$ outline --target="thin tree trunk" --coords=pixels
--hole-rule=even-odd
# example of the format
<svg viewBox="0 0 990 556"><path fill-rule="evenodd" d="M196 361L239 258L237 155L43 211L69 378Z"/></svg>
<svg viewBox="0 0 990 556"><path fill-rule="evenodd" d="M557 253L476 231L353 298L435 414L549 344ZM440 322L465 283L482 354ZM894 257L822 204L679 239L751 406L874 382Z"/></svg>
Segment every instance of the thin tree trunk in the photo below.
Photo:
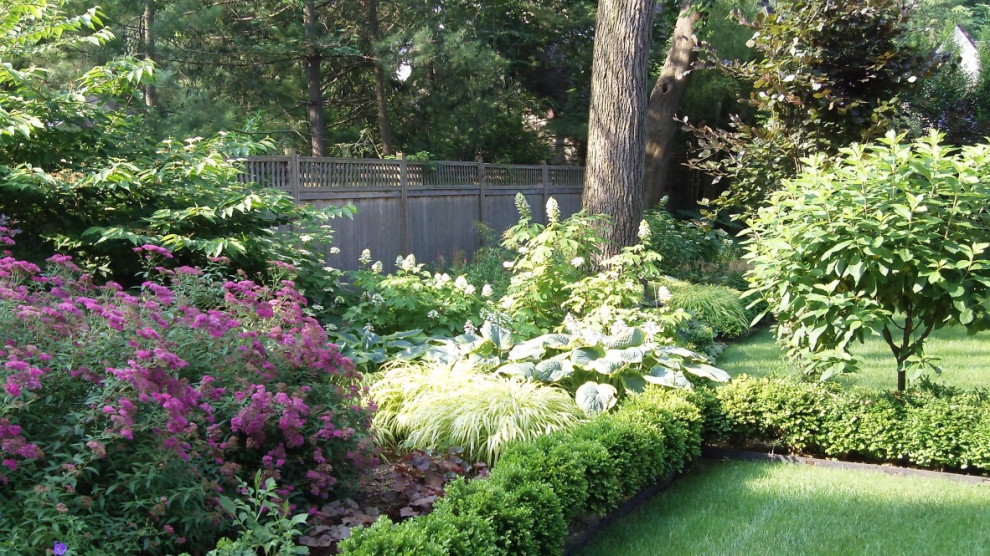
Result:
<svg viewBox="0 0 990 556"><path fill-rule="evenodd" d="M650 96L647 111L647 129L645 183L645 207L651 207L657 204L662 197L671 193L670 170L673 157L673 145L678 127L674 118L689 84L690 69L697 58L696 47L698 43L694 30L702 15L693 0L682 0L671 43L664 65Z"/></svg>
<svg viewBox="0 0 990 556"><path fill-rule="evenodd" d="M153 29L155 18L156 7L155 0L145 0L141 23L141 47L142 51L140 57L154 61L155 51L155 43ZM144 85L144 103L150 108L154 108L158 105L157 90L154 84Z"/></svg>
<svg viewBox="0 0 990 556"><path fill-rule="evenodd" d="M377 120L383 148L383 155L388 156L395 154L387 107L387 92L386 88L387 80L385 72L380 59L376 56L374 60L373 74L375 86L375 99L377 111ZM370 52L374 47L374 43L380 39L380 33L377 0L366 0L366 15L368 26L368 46Z"/></svg>
<svg viewBox="0 0 990 556"><path fill-rule="evenodd" d="M598 7L593 59L587 159L583 199L583 205L590 213L609 215L612 224L602 231L607 243L602 246L601 260L618 253L622 247L634 244L643 210L643 184L646 128L645 113L647 104L646 87L647 66L655 4L654 0L600 0Z"/></svg>
<svg viewBox="0 0 990 556"><path fill-rule="evenodd" d="M305 59L307 90L307 104L310 127L311 145L312 156L326 156L326 130L324 118L321 70L322 57L318 47L318 31L315 4L315 0L305 0L303 4L304 16L304 24L307 50Z"/></svg>

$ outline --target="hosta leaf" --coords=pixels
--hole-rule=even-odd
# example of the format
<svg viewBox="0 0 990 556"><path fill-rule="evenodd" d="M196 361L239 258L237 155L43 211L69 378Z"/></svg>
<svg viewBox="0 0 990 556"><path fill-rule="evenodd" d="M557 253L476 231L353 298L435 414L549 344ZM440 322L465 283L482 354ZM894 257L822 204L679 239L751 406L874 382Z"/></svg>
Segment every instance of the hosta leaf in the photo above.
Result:
<svg viewBox="0 0 990 556"><path fill-rule="evenodd" d="M479 331L484 338L491 340L499 350L508 350L512 345L512 337L510 332L489 321L487 321L480 327Z"/></svg>
<svg viewBox="0 0 990 556"><path fill-rule="evenodd" d="M685 363L681 366L684 370L700 377L706 378L713 381L720 382L728 382L731 377L726 371L707 364L699 363Z"/></svg>
<svg viewBox="0 0 990 556"><path fill-rule="evenodd" d="M571 362L564 360L546 360L537 364L535 369L537 377L541 380L547 382L557 382L570 376L574 373L574 368Z"/></svg>
<svg viewBox="0 0 990 556"><path fill-rule="evenodd" d="M517 376L526 379L535 378L537 373L536 370L536 366L532 363L509 363L497 368L495 372L511 376Z"/></svg>
<svg viewBox="0 0 990 556"><path fill-rule="evenodd" d="M631 327L619 331L616 333L603 339L601 343L607 348L612 349L620 349L638 346L642 345L645 339L644 333L638 327Z"/></svg>
<svg viewBox="0 0 990 556"><path fill-rule="evenodd" d="M575 400L578 406L589 415L594 415L608 410L616 404L618 398L616 389L612 386L608 384L599 384L592 382L587 382L578 389L575 395Z"/></svg>
<svg viewBox="0 0 990 556"><path fill-rule="evenodd" d="M674 388L687 389L693 388L690 382L680 371L673 371L660 367L654 367L649 374L643 376L644 380L650 383Z"/></svg>
<svg viewBox="0 0 990 556"><path fill-rule="evenodd" d="M509 352L507 359L510 361L517 361L529 359L537 359L542 357L546 353L546 348L542 342L537 342L538 339L528 340L515 345Z"/></svg>
<svg viewBox="0 0 990 556"><path fill-rule="evenodd" d="M641 374L626 373L621 376L622 381L625 388L628 392L641 393L645 388L647 382Z"/></svg>
<svg viewBox="0 0 990 556"><path fill-rule="evenodd" d="M690 359L695 359L700 358L698 354L688 349L675 346L663 346L656 349L654 353L656 354L658 358L668 354Z"/></svg>
<svg viewBox="0 0 990 556"><path fill-rule="evenodd" d="M644 349L640 347L631 347L624 349L613 349L606 352L605 358L611 360L617 361L628 364L642 363L644 356Z"/></svg>
<svg viewBox="0 0 990 556"><path fill-rule="evenodd" d="M602 358L590 362L587 366L588 369L606 375L610 375L626 365L624 362L612 359Z"/></svg>
<svg viewBox="0 0 990 556"><path fill-rule="evenodd" d="M580 348L573 351L571 357L571 361L576 365L587 366L592 362L604 356L604 351L598 348L593 348L588 347L584 348Z"/></svg>

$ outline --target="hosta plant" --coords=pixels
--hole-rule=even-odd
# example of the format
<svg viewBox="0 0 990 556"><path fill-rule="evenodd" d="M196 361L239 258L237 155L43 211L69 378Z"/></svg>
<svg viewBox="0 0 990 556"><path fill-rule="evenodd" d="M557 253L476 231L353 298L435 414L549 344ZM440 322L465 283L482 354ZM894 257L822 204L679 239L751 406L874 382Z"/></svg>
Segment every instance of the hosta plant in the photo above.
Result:
<svg viewBox="0 0 990 556"><path fill-rule="evenodd" d="M579 407L587 413L593 414L610 409L624 393L642 391L648 383L678 388L691 388L692 384L687 375L722 382L730 379L726 372L709 364L707 358L690 350L670 344L651 327L642 328L618 323L609 335L574 322L569 332L546 334L520 342L514 342L510 332L492 323L485 323L480 330L480 335L466 334L444 341L423 356L456 369L488 370L501 375L523 378L557 386L573 395Z"/></svg>

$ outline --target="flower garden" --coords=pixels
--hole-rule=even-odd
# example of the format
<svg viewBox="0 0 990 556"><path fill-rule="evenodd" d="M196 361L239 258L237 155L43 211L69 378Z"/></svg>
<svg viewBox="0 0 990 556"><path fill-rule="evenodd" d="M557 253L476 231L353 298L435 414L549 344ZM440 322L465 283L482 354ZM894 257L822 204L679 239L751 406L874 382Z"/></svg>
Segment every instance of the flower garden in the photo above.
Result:
<svg viewBox="0 0 990 556"><path fill-rule="evenodd" d="M737 220L738 239L711 218L676 219L662 206L646 211L634 243L604 257L606 217L582 212L564 218L551 197L540 220L521 194L515 198L519 221L463 263L428 263L409 255L383 262L365 250L359 270L344 272L325 265L335 218L353 216L352 207L320 209L298 204L286 193L239 181L234 159L272 148L272 141L223 135L181 142L146 138L136 116L93 106L85 94L132 100L149 82L144 61L124 59L81 76L74 94L55 95L42 67L0 65L0 153L0 222L0 554L285 554L432 555L561 554L638 495L685 473L718 473L711 462L694 465L707 445L985 476L990 474L990 395L981 369L961 387L952 384L953 358L941 362L926 346L941 334L960 334L979 344L990 325L990 144L951 146L940 133L895 134L804 158L801 171L781 181L763 205ZM98 33L79 38L94 16L65 18L42 3L17 0L15 10L0 13L0 56L53 51L110 39ZM754 354L753 326L770 326L772 360L754 362L760 376L727 371L726 345ZM869 389L848 386L865 365L864 342L890 363ZM683 504L713 495L693 486ZM782 374L761 372L784 361Z"/></svg>

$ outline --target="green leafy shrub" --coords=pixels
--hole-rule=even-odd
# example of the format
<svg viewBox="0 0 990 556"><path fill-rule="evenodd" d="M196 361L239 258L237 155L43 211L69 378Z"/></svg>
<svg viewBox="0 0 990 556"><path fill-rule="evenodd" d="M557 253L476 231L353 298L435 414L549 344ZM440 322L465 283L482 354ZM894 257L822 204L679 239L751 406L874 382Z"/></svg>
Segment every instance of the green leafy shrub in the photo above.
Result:
<svg viewBox="0 0 990 556"><path fill-rule="evenodd" d="M675 472L681 472L688 463L700 455L700 448L704 432L705 418L696 401L698 396L689 391L671 389L659 387L648 387L640 394L629 398L623 409L623 415L633 415L637 419L645 423L649 423L663 431L666 457L664 466L660 471L660 475Z"/></svg>
<svg viewBox="0 0 990 556"><path fill-rule="evenodd" d="M586 447L574 441L564 443L559 440L559 434L542 436L533 442L524 442L514 443L508 446L499 461L497 477L504 483L510 486L527 481L536 481L550 486L560 501L565 520L569 521L577 517L585 505L588 495L587 462Z"/></svg>
<svg viewBox="0 0 990 556"><path fill-rule="evenodd" d="M721 284L737 282L741 277L741 272L731 264L740 254L735 244L726 232L707 219L680 220L665 209L666 199L662 199L658 207L646 211L644 218L652 232L645 247L661 256L659 266L664 274L679 279L699 283L717 283Z"/></svg>
<svg viewBox="0 0 990 556"><path fill-rule="evenodd" d="M369 431L371 409L359 404L359 378L331 344L317 322L303 313L304 298L287 281L270 288L246 281L222 283L212 303L204 298L212 290L201 270L184 266L168 272L170 287L148 280L140 292L127 293L114 283L98 286L66 256L51 256L47 270L9 256L0 257L0 383L0 552L39 552L57 540L82 553L95 550L124 554L208 550L221 534L234 535L221 495L237 500L239 485L261 472L267 493L269 477L277 482L278 506L286 501L307 510L353 489L375 457ZM277 539L252 537L263 544L286 541L281 530ZM143 246L141 251L167 256L161 247Z"/></svg>
<svg viewBox="0 0 990 556"><path fill-rule="evenodd" d="M484 321L482 315L491 313L493 292L487 284L479 289L461 276L452 279L448 274L431 273L423 269L424 265L417 263L413 254L396 260L397 271L393 274L383 274L380 262L370 264L370 253L365 252L361 261L370 268L348 273L350 283L358 292L347 304L347 308L342 317L344 321L370 329L381 335L412 330L421 330L428 334L456 334L463 331L466 323Z"/></svg>
<svg viewBox="0 0 990 556"><path fill-rule="evenodd" d="M458 480L448 486L447 495L436 504L436 511L452 515L474 515L482 517L492 525L495 533L495 546L504 554L521 554L537 555L558 553L566 530L560 506L551 489L545 485L528 482L513 490L508 490L499 482L492 480L481 480L466 482Z"/></svg>
<svg viewBox="0 0 990 556"><path fill-rule="evenodd" d="M352 213L350 209L317 210L297 205L288 193L238 181L240 172L232 159L268 150L273 142L234 135L155 142L148 140L139 88L153 84L154 66L150 59L119 58L61 79L52 79L46 68L31 64L86 43L102 44L111 39L96 8L74 18L61 14L62 3L13 0L0 23L0 59L10 62L0 66L0 167L0 209L28 234L13 250L17 256L39 264L53 251L73 256L76 264L130 286L144 261L130 248L146 244L162 246L172 251L174 266L205 266L211 258L225 256L230 266L256 276L264 273L270 260L281 260L316 271L323 267L323 255L309 246L316 238L328 243L330 236L325 227L332 217ZM278 234L279 225L306 223L318 234ZM316 294L316 284L309 284L309 294Z"/></svg>
<svg viewBox="0 0 990 556"><path fill-rule="evenodd" d="M752 295L765 299L781 324L777 333L793 355L800 355L808 368L827 377L854 368L855 361L848 348L871 332L884 338L896 362L898 390L905 390L907 370L920 372L936 363L925 356L924 343L931 331L957 322L973 333L990 325L990 264L987 259L990 231L985 202L990 192L990 144L954 149L942 144L940 135L934 134L902 145L903 136L890 133L877 144L850 146L831 162L818 155L805 160L805 172L787 183L756 216L748 220L747 258L755 266L748 276Z"/></svg>
<svg viewBox="0 0 990 556"><path fill-rule="evenodd" d="M530 207L521 194L516 196L516 205L520 215L520 221L504 233L503 247L517 253L516 258L505 265L513 273L506 294L500 301L501 308L512 318L514 330L527 338L558 326L566 315L565 303L570 296L569 286L578 282L585 274L598 251L596 246L603 240L596 231L602 217L586 215L583 211L561 221L555 199L549 200L547 206L547 222L545 226L531 221Z"/></svg>
<svg viewBox="0 0 990 556"><path fill-rule="evenodd" d="M576 424L583 416L569 395L560 389L466 369L451 369L445 366L426 363L401 363L388 368L371 388L370 395L378 407L374 423L376 433L384 444L423 449L443 450L454 446L463 448L467 459L484 461L490 464L497 460L505 445L512 441L530 439Z"/></svg>
<svg viewBox="0 0 990 556"><path fill-rule="evenodd" d="M396 525L387 516L383 516L369 527L352 529L351 537L342 541L339 546L340 553L358 556L380 556L384 555L409 556L444 556L448 554L436 538L425 534L425 520L408 520Z"/></svg>
<svg viewBox="0 0 990 556"><path fill-rule="evenodd" d="M927 385L904 392L842 391L833 384L803 383L780 379L740 377L717 391L716 398L720 410L710 412L723 422L714 424L720 432L717 436L742 445L752 443L772 446L799 453L901 463L933 468L971 469L989 473L990 421L986 416L990 408L990 393L980 390L970 392Z"/></svg>

